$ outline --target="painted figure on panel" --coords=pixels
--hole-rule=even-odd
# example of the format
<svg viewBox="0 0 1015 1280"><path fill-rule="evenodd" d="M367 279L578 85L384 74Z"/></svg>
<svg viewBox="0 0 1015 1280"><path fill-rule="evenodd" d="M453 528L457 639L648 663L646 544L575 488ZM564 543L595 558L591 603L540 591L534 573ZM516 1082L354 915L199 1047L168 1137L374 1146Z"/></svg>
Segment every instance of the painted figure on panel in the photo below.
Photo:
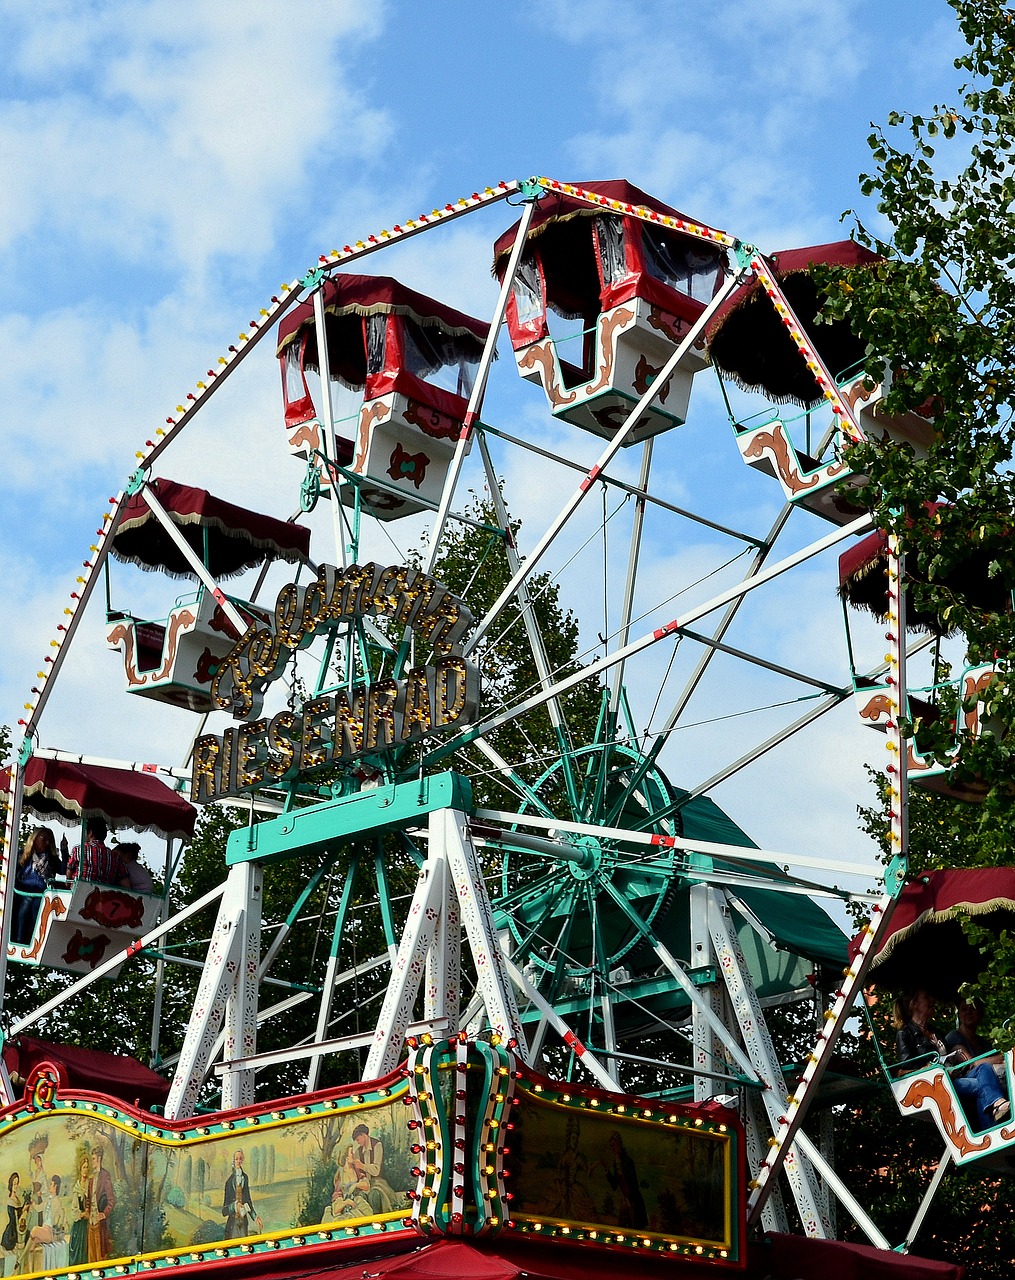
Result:
<svg viewBox="0 0 1015 1280"><path fill-rule="evenodd" d="M88 1191L87 1254L89 1262L100 1262L112 1256L113 1252L109 1221L110 1216L117 1202L110 1173L103 1165L104 1155L102 1147L94 1147L90 1155L90 1178Z"/></svg>
<svg viewBox="0 0 1015 1280"><path fill-rule="evenodd" d="M3 1255L3 1272L6 1277L12 1275L21 1268L27 1231L27 1218L30 1195L26 1196L20 1191L20 1175L15 1171L8 1177L7 1215L0 1241L0 1249Z"/></svg>
<svg viewBox="0 0 1015 1280"><path fill-rule="evenodd" d="M648 1226L648 1219L635 1165L631 1156L627 1151L619 1131L615 1130L609 1136L610 1159L606 1168L606 1180L618 1196L617 1223L620 1227L643 1229Z"/></svg>
<svg viewBox="0 0 1015 1280"><path fill-rule="evenodd" d="M88 1232L90 1172L90 1162L87 1155L83 1155L78 1164L78 1177L72 1189L71 1198L71 1222L68 1255L68 1265L72 1267L84 1266L88 1260L87 1238Z"/></svg>
<svg viewBox="0 0 1015 1280"><path fill-rule="evenodd" d="M357 1173L359 1183L366 1181L365 1197L374 1213L387 1213L403 1202L404 1196L395 1191L383 1175L384 1146L380 1140L372 1138L369 1127L362 1123L355 1127L352 1134L351 1169Z"/></svg>
<svg viewBox="0 0 1015 1280"><path fill-rule="evenodd" d="M331 1200L325 1210L322 1222L331 1222L336 1220L371 1216L374 1211L367 1195L370 1189L370 1181L368 1176L360 1173L356 1166L355 1153L357 1148L351 1145L347 1148L343 1163L335 1174Z"/></svg>
<svg viewBox="0 0 1015 1280"><path fill-rule="evenodd" d="M27 1271L52 1271L69 1267L67 1228L68 1224L66 1207L61 1197L62 1181L59 1175L53 1175L48 1181L46 1189L42 1194L42 1204L38 1222L30 1228L30 1246Z"/></svg>
<svg viewBox="0 0 1015 1280"><path fill-rule="evenodd" d="M732 1155L727 1142L716 1135L586 1113L576 1116L573 1110L526 1095L513 1117L515 1127L511 1165L514 1215L641 1232L725 1245L728 1237L727 1193Z"/></svg>
<svg viewBox="0 0 1015 1280"><path fill-rule="evenodd" d="M596 1210L588 1182L590 1167L587 1157L580 1149L580 1122L577 1115L568 1115L565 1136L565 1146L558 1162L556 1185L559 1197L552 1210L553 1214L569 1221L589 1221L595 1219Z"/></svg>
<svg viewBox="0 0 1015 1280"><path fill-rule="evenodd" d="M224 1239L237 1238L259 1233L263 1230L262 1220L257 1214L251 1201L249 1178L244 1169L244 1152L239 1148L233 1155L233 1169L225 1184L223 1203L221 1212L226 1218Z"/></svg>

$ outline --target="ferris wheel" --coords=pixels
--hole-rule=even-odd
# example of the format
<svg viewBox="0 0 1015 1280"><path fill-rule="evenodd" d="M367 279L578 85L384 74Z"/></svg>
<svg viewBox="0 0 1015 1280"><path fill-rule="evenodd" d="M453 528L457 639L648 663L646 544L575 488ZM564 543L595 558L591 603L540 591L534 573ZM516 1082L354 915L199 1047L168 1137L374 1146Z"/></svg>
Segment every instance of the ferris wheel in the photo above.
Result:
<svg viewBox="0 0 1015 1280"><path fill-rule="evenodd" d="M898 755L906 661L903 624L891 626L890 653L844 678L840 657L813 665L768 647L766 627L808 620L817 573L827 574L827 611L836 616L834 557L872 531L860 496L866 478L849 469L848 444L871 435L926 450L933 425L918 414L889 418L881 406L891 375L875 386L863 372L863 349L844 324L817 324L816 264L863 265L873 260L851 243L816 246L768 256L622 182L502 184L327 255L280 291L139 453L139 465L105 519L45 681L30 704L20 765L11 770L10 851L21 813L98 815L175 839L193 830L194 807L241 804L250 819L228 836L222 885L174 915L170 904L172 858L162 898L117 916L109 894L81 882L37 891L35 924L16 939L9 930L18 889L8 854L6 902L8 958L81 974L78 987L117 973L126 954L158 954L159 982L171 982L174 959L163 940L202 907L219 904L183 1042L162 1053L173 1028L155 1026L155 1065L173 1066L166 1115L189 1116L219 1090L223 1109L245 1107L257 1097L259 1073L283 1063L316 1090L345 1053L365 1080L383 1076L397 1064L408 1036L486 1029L565 1078L638 1093L654 1075L664 1095L743 1100L753 1178L752 1212L773 1227L786 1226L776 1190L783 1167L798 1216L808 1234L834 1235L831 1192L862 1216L803 1124L904 870L903 802L896 806L894 865L886 894L863 865L849 865L825 847L761 849L709 794L857 695ZM163 617L149 620L107 600L107 639L123 661L127 698L165 703L196 719L188 758L141 772L135 765L40 746L39 721L100 572L111 560L194 580ZM287 522L166 475L173 442L244 359L279 360L278 510L299 513ZM498 288L491 321L478 319L393 277L361 272L361 259L472 213L520 205L521 216L492 247ZM823 992L830 1000L797 1086L775 1050L766 1009ZM851 961L841 931L819 903L850 897L828 880L849 874L865 880L876 918ZM885 617L903 608L897 547L869 547L860 578L883 580ZM303 980L278 1001L275 959L303 932L317 939ZM289 876L291 896L281 918L261 919L273 876ZM258 1035L293 1020L301 1030L287 1046L258 1052ZM814 751L815 792L786 776L788 811L801 785L809 804L833 766ZM720 435L694 426L699 396L729 422ZM242 596L220 584L234 574L262 569ZM48 1004L8 1029L13 1036L39 1026ZM681 733L693 714L701 748L681 746ZM262 590L268 568L283 579L274 596ZM793 690L759 707L760 689Z"/></svg>

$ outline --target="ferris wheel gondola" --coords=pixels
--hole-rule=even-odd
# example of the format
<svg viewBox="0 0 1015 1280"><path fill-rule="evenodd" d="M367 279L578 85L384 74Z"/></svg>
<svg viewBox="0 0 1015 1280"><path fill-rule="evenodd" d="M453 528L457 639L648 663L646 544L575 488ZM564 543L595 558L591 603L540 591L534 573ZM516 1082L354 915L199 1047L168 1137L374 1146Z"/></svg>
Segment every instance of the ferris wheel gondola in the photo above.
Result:
<svg viewBox="0 0 1015 1280"><path fill-rule="evenodd" d="M25 937L13 933L6 954L14 962L86 974L131 946L158 923L165 906L162 895L145 893L80 878L69 880L55 874L41 891L14 890L23 901L29 926ZM153 832L169 841L190 839L195 830L196 808L153 773L35 755L24 767L24 809L41 820L80 824L80 840L83 845L89 820L99 818L113 829ZM115 979L119 966L108 971Z"/></svg>

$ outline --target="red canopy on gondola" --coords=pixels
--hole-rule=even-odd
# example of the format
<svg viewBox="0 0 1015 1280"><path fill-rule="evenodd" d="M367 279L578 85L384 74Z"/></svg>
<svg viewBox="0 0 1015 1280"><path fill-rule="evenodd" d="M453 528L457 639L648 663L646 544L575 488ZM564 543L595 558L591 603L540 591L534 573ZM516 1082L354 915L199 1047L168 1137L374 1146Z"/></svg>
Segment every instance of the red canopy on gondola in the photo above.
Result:
<svg viewBox="0 0 1015 1280"><path fill-rule="evenodd" d="M361 326L358 322L346 341L332 339L333 322L344 320L357 322L359 318L374 315L399 315L407 317L423 328L438 328L457 340L467 359L479 360L489 331L488 324L415 291L393 278L351 274L332 276L323 286L324 309L329 321L329 360L333 372L345 384L358 389L365 384L366 364ZM276 352L279 356L306 333L307 339L304 367L318 369L313 300L307 300L297 307L280 322Z"/></svg>
<svg viewBox="0 0 1015 1280"><path fill-rule="evenodd" d="M139 832L148 831L174 838L188 838L193 835L197 810L180 795L172 790L153 773L32 757L24 768L24 808L40 818L61 817L71 820L101 817L113 828L128 827ZM9 786L10 767L0 772L0 785Z"/></svg>
<svg viewBox="0 0 1015 1280"><path fill-rule="evenodd" d="M3 1058L8 1069L26 1080L35 1066L46 1061L54 1064L65 1077L66 1087L72 1090L84 1090L98 1092L131 1104L137 1103L145 1109L165 1103L171 1083L133 1057L43 1041L26 1035L20 1035L4 1044Z"/></svg>
<svg viewBox="0 0 1015 1280"><path fill-rule="evenodd" d="M720 307L705 333L713 363L745 390L761 390L774 402L790 401L807 407L819 403L824 396L770 301L756 281L738 288ZM865 358L865 347L843 321L818 325L813 322L824 302L809 272L812 264L849 267L871 266L882 260L871 251L849 240L774 253L766 259L809 339L834 377L840 376Z"/></svg>
<svg viewBox="0 0 1015 1280"><path fill-rule="evenodd" d="M553 223L577 217L597 216L609 211L621 215L629 211L627 207L643 207L658 214L688 221L694 221L684 214L643 191L624 179L582 182L571 184L620 204L620 208L606 208L583 201L562 191L549 191L538 200L527 237L530 241ZM519 226L517 222L497 239L494 248L494 268L495 274L501 260L510 254Z"/></svg>
<svg viewBox="0 0 1015 1280"><path fill-rule="evenodd" d="M246 509L213 496L205 490L158 477L150 483L156 497L199 558L203 558L207 534L208 568L215 579L227 578L274 557L292 562L309 557L310 529ZM145 569L159 569L173 577L193 577L193 571L150 510L142 491L129 498L110 550L121 561L134 563Z"/></svg>
<svg viewBox="0 0 1015 1280"><path fill-rule="evenodd" d="M871 964L871 978L884 987L900 990L925 989L942 998L953 998L962 982L973 981L984 968L984 956L965 939L960 919L973 916L977 923L996 930L1015 928L1015 867L931 870L907 882L893 908L887 935ZM862 936L858 934L850 944L850 957L855 955Z"/></svg>
<svg viewBox="0 0 1015 1280"><path fill-rule="evenodd" d="M1010 561L1009 542L1006 531L984 540L981 545L962 544L968 551L949 572L934 584L955 592L975 607L988 612L1009 612L1011 605L1011 573L990 573L990 563ZM843 551L838 560L839 594L856 608L865 609L881 619L887 615L887 579L888 537L885 531L877 530ZM907 591L907 626L947 633L936 614L917 610ZM938 513L947 513L947 504L926 503L929 515L939 518ZM906 562L906 583L916 581L914 574L915 560L910 556Z"/></svg>

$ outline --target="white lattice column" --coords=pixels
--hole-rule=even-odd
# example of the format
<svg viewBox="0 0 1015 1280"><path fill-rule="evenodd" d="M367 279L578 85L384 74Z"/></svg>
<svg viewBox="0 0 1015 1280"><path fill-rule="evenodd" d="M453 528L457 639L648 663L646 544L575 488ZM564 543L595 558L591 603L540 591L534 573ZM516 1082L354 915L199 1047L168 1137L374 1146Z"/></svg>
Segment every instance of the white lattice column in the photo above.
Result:
<svg viewBox="0 0 1015 1280"><path fill-rule="evenodd" d="M489 1022L504 1038L517 1042L516 1054L526 1062L528 1051L505 958L497 939L490 902L465 813L449 809L441 811L447 860L459 900L462 922L468 938L477 973L479 991L483 998Z"/></svg>
<svg viewBox="0 0 1015 1280"><path fill-rule="evenodd" d="M453 881L445 865L444 890L442 908L437 919L432 944L426 959L425 982L424 1019L447 1018L447 1036L452 1036L458 1031L460 1023L461 983L461 920L457 895Z"/></svg>
<svg viewBox="0 0 1015 1280"><path fill-rule="evenodd" d="M691 885L689 895L691 957L690 964L691 971L717 967L709 924L709 897L715 891L705 884ZM692 1034L692 1060L695 1068L707 1073L722 1069L728 1065L728 1059L721 1052L721 1046L713 1032L713 1024L698 1004L691 1004ZM697 984L698 993L716 1018L732 1030L722 986L717 982ZM694 1100L700 1102L729 1089L721 1089L708 1073L694 1076Z"/></svg>
<svg viewBox="0 0 1015 1280"><path fill-rule="evenodd" d="M430 839L428 856L420 871L392 973L378 1019L377 1026L364 1071L365 1079L379 1078L397 1065L425 969L428 955L445 899L446 871L441 810L430 814Z"/></svg>
<svg viewBox="0 0 1015 1280"><path fill-rule="evenodd" d="M213 931L185 1039L166 1105L166 1115L170 1118L186 1118L192 1115L210 1062L213 1049L223 1022L227 1000L232 991L243 960L242 952L245 938L245 909L248 880L246 865L237 865L230 870Z"/></svg>
<svg viewBox="0 0 1015 1280"><path fill-rule="evenodd" d="M760 1095L774 1135L784 1119L786 1087L766 1022L728 913L717 895L711 900L709 917L714 947L748 1054L755 1069L765 1086ZM820 1189L810 1165L792 1145L785 1154L785 1171L806 1235L829 1239L830 1227L824 1214Z"/></svg>
<svg viewBox="0 0 1015 1280"><path fill-rule="evenodd" d="M228 1060L252 1056L256 1051L263 875L261 867L255 863L242 863L235 869L238 873L236 891L243 901L242 913L235 926L240 938L237 968L226 1000L224 1056ZM225 1110L248 1105L254 1101L254 1068L227 1071L222 1078L222 1105Z"/></svg>
<svg viewBox="0 0 1015 1280"><path fill-rule="evenodd" d="M752 1170L760 1168L766 1155L770 1128L765 1111L760 1099L753 1089L747 1092L745 1122L747 1165ZM761 1224L766 1231L787 1232L789 1228L781 1188L777 1185L772 1195L767 1199L761 1212Z"/></svg>

